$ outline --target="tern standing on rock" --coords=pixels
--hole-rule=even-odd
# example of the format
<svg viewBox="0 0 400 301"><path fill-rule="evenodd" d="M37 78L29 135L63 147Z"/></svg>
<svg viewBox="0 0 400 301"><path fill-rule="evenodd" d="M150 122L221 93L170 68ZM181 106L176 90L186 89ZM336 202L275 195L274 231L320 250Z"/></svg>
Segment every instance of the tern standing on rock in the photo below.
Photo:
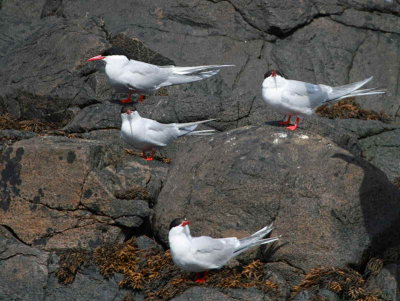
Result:
<svg viewBox="0 0 400 301"><path fill-rule="evenodd" d="M169 242L172 258L175 264L184 270L191 272L196 272L196 282L206 282L206 272L211 269L219 269L230 260L250 248L276 241L280 238L278 237L262 239L273 230L272 224L263 228L250 236L240 239L234 237L217 239L208 236L192 237L190 233L189 222L185 219L177 218L171 222L169 233ZM200 272L205 272L202 276Z"/></svg>
<svg viewBox="0 0 400 301"><path fill-rule="evenodd" d="M86 61L92 61L101 60L106 63L105 71L110 83L118 93L128 93L128 98L119 101L125 103L131 102L131 94L134 93L140 94L139 99L140 103L145 98L143 94L152 94L162 87L193 82L208 78L218 73L221 68L233 66L235 65L213 65L189 67L163 66L158 66L135 60L129 59L123 50L115 47L104 51L101 55L90 58Z"/></svg>
<svg viewBox="0 0 400 301"><path fill-rule="evenodd" d="M370 77L364 80L346 85L334 87L320 84L314 84L293 80L287 80L276 70L266 72L262 86L262 95L264 102L278 112L288 116L287 121L281 122L282 125L289 125L292 116L296 116L296 121L294 125L287 127L290 130L296 130L298 126L301 117L308 116L314 113L316 108L325 103L332 101L337 101L349 97L371 95L386 93L383 91L376 91L373 89L359 89L371 80L374 77Z"/></svg>
<svg viewBox="0 0 400 301"><path fill-rule="evenodd" d="M156 149L167 145L178 137L186 135L207 135L212 134L216 130L205 130L195 131L196 127L200 124L216 120L214 119L185 123L179 123L163 124L151 119L146 118L142 118L133 106L127 106L122 108L121 113L122 124L121 127L121 137L129 144L135 148L143 151L143 157L147 160L153 160ZM145 156L145 151L151 151L151 156L149 157Z"/></svg>

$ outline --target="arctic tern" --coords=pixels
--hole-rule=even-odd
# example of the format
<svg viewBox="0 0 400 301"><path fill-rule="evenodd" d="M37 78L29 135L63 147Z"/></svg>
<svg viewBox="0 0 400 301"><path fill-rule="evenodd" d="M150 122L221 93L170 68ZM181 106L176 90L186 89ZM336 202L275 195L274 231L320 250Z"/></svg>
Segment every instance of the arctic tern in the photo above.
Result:
<svg viewBox="0 0 400 301"><path fill-rule="evenodd" d="M264 77L265 78L262 85L262 95L264 102L278 112L288 116L288 120L279 123L283 125L290 125L291 117L296 115L296 120L295 125L287 127L290 130L296 130L300 121L300 117L308 116L314 113L315 109L321 105L333 101L337 101L349 97L371 95L386 93L383 91L377 91L373 89L359 89L371 80L372 76L364 80L346 85L334 87L321 84L314 84L293 80L286 80L279 71L273 70L267 72Z"/></svg>
<svg viewBox="0 0 400 301"><path fill-rule="evenodd" d="M121 137L129 144L135 148L143 151L143 157L147 160L153 160L156 149L167 145L178 137L186 135L207 135L212 134L216 130L205 130L195 131L196 127L200 124L216 120L214 119L185 123L178 123L164 124L148 118L142 118L133 106L126 106L121 109L121 117L122 121L121 130ZM151 151L151 156L147 157L145 154L146 151Z"/></svg>
<svg viewBox="0 0 400 301"><path fill-rule="evenodd" d="M131 102L131 97L132 93L140 94L139 99L140 103L145 98L144 94L148 95L155 92L162 87L187 83L202 80L217 74L221 68L233 66L235 65L212 65L189 67L163 66L159 66L131 59L127 55L122 49L115 47L106 50L100 55L91 58L86 61L92 61L101 60L106 63L105 72L111 84L117 93L128 93L128 97L119 101L125 103Z"/></svg>
<svg viewBox="0 0 400 301"><path fill-rule="evenodd" d="M192 237L190 233L189 224L189 220L178 218L171 222L169 233L169 242L172 258L175 264L182 269L191 272L196 272L196 282L205 282L207 271L211 269L219 269L230 260L250 248L276 241L280 238L278 237L262 239L273 230L272 224L263 228L250 236L240 239L233 237L216 239L208 236Z"/></svg>

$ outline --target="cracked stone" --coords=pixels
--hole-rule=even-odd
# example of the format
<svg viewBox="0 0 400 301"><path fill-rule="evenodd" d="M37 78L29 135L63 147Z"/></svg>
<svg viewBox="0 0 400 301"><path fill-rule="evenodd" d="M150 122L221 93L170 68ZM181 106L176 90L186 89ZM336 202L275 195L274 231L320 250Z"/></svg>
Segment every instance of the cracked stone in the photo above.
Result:
<svg viewBox="0 0 400 301"><path fill-rule="evenodd" d="M153 226L159 238L166 242L169 223L176 217L185 216L191 221L192 235L210 235L215 237L238 236L243 237L274 221L275 229L271 235L283 235L282 244L270 260L288 262L295 267L306 271L318 265L339 266L362 263L364 252L387 247L400 242L400 238L393 229L400 225L398 203L400 192L387 178L382 171L337 146L331 141L310 132L289 133L284 129L267 125L260 127L246 127L218 134L194 143L188 142L180 148L179 155L171 168L154 210Z"/></svg>

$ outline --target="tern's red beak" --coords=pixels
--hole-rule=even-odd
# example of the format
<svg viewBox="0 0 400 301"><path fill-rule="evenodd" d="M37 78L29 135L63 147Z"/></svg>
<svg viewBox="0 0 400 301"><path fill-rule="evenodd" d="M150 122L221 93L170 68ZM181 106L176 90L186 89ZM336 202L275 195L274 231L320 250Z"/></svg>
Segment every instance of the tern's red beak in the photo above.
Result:
<svg viewBox="0 0 400 301"><path fill-rule="evenodd" d="M184 220L181 225L183 227L187 226L188 224L189 226L189 221L188 220Z"/></svg>
<svg viewBox="0 0 400 301"><path fill-rule="evenodd" d="M271 75L273 77L275 77L277 74L275 70L272 70Z"/></svg>
<svg viewBox="0 0 400 301"><path fill-rule="evenodd" d="M98 55L98 56L93 57L87 60L88 61L92 61L101 60L105 59L105 56Z"/></svg>

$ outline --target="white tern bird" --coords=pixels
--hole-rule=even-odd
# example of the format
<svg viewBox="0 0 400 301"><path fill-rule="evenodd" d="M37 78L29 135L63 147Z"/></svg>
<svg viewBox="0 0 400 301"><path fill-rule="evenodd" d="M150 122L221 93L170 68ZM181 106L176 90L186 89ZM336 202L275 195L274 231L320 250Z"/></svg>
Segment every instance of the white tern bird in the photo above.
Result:
<svg viewBox="0 0 400 301"><path fill-rule="evenodd" d="M385 93L384 91L377 91L373 89L359 89L371 80L374 77L370 77L364 80L346 85L334 87L321 84L314 84L293 80L287 80L276 70L266 72L262 86L262 96L265 103L271 106L275 111L289 116L287 120L279 123L283 125L289 125L293 115L297 117L294 125L288 127L289 130L296 130L300 121L300 117L308 116L314 113L316 108L323 104L331 101L335 101L350 97L380 94Z"/></svg>
<svg viewBox="0 0 400 301"><path fill-rule="evenodd" d="M233 237L216 239L208 236L192 237L190 233L189 223L186 219L178 218L171 222L169 233L169 242L172 258L175 264L184 270L191 272L196 272L196 282L205 282L207 271L211 269L219 269L230 260L250 248L276 241L280 238L278 237L262 239L273 230L272 224L263 228L250 236L240 239Z"/></svg>
<svg viewBox="0 0 400 301"><path fill-rule="evenodd" d="M106 50L100 55L91 58L86 61L92 61L101 60L106 63L105 71L110 83L118 93L128 93L128 98L120 100L123 103L129 103L131 100L131 94L134 93L140 94L139 99L140 103L144 99L144 95L152 94L162 87L193 82L201 80L212 76L218 73L221 68L233 66L235 65L213 65L189 67L163 66L158 66L128 58L125 52L121 48L113 47Z"/></svg>
<svg viewBox="0 0 400 301"><path fill-rule="evenodd" d="M134 147L143 151L143 157L147 160L153 160L154 155L157 148L166 146L167 145L178 137L186 135L207 135L212 134L216 130L206 130L194 131L198 125L215 120L214 119L185 123L179 123L163 124L151 119L141 117L134 107L130 106L124 106L121 111L121 117L122 121L121 130L121 136L126 142ZM145 156L145 151L151 151L151 156L149 157Z"/></svg>

